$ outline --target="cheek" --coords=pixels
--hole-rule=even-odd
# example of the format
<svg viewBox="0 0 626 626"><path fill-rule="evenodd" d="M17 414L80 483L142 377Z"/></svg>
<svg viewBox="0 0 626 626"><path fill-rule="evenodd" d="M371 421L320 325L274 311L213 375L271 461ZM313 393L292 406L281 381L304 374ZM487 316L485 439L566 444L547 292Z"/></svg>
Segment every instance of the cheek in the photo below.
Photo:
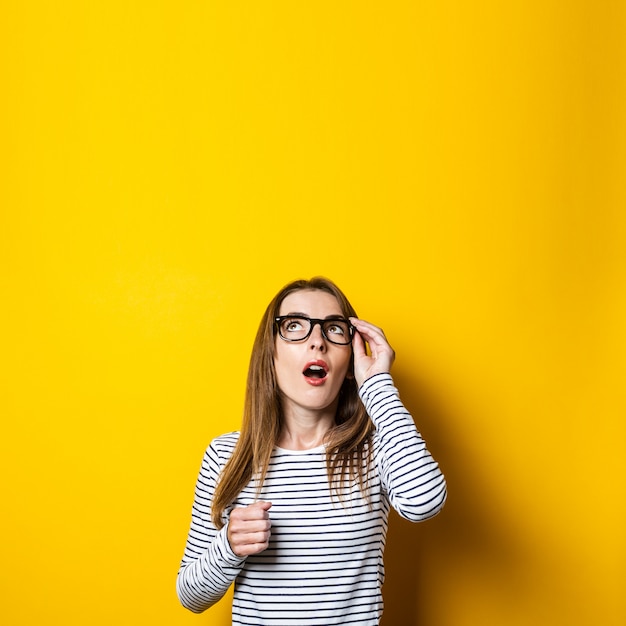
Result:
<svg viewBox="0 0 626 626"><path fill-rule="evenodd" d="M340 370L343 371L344 375L342 378L347 377L349 378L353 376L353 362L352 353L348 354L338 365Z"/></svg>
<svg viewBox="0 0 626 626"><path fill-rule="evenodd" d="M294 361L289 359L288 355L282 354L276 354L274 358L274 369L278 386L282 388L285 382L295 377L297 373L297 369Z"/></svg>

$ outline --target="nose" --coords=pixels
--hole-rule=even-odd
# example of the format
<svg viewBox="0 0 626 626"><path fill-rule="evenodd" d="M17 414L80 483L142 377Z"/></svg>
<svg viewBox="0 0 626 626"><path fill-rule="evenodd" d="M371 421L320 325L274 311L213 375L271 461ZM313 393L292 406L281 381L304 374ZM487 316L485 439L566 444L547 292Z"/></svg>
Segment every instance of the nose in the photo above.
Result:
<svg viewBox="0 0 626 626"><path fill-rule="evenodd" d="M322 322L314 322L309 339L309 343L311 348L318 348L323 351L326 347L326 339L323 333L322 326Z"/></svg>

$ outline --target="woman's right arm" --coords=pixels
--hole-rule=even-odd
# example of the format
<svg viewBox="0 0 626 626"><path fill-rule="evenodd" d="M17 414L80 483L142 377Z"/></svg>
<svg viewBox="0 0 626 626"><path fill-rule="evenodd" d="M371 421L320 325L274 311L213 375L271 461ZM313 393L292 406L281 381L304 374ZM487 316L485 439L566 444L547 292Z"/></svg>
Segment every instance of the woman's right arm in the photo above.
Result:
<svg viewBox="0 0 626 626"><path fill-rule="evenodd" d="M195 613L201 613L221 599L241 570L245 562L245 557L239 557L233 551L228 540L228 524L218 531L211 520L211 505L218 476L234 446L235 440L234 436L226 435L213 442L205 452L196 485L190 528L184 553L178 574L176 586L179 599L184 607Z"/></svg>

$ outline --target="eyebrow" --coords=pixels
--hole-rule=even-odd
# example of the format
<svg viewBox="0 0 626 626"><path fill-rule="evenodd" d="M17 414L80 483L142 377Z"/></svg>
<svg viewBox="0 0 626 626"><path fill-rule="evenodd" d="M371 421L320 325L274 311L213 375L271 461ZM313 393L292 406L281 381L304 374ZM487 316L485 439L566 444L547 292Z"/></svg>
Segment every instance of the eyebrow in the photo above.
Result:
<svg viewBox="0 0 626 626"><path fill-rule="evenodd" d="M293 316L294 317L304 317L310 319L314 319L309 315L305 313L301 312L289 312L279 317ZM333 314L325 316L324 320L340 319L344 320L347 319L341 314Z"/></svg>

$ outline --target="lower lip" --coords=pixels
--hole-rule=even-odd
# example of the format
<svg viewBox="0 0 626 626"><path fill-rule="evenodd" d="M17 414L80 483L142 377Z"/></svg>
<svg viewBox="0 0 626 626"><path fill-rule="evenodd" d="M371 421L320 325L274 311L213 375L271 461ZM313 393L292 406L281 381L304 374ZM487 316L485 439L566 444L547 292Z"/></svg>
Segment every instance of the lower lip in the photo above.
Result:
<svg viewBox="0 0 626 626"><path fill-rule="evenodd" d="M326 377L322 378L306 377L305 375L305 381L309 384L313 386L320 386L326 383Z"/></svg>

